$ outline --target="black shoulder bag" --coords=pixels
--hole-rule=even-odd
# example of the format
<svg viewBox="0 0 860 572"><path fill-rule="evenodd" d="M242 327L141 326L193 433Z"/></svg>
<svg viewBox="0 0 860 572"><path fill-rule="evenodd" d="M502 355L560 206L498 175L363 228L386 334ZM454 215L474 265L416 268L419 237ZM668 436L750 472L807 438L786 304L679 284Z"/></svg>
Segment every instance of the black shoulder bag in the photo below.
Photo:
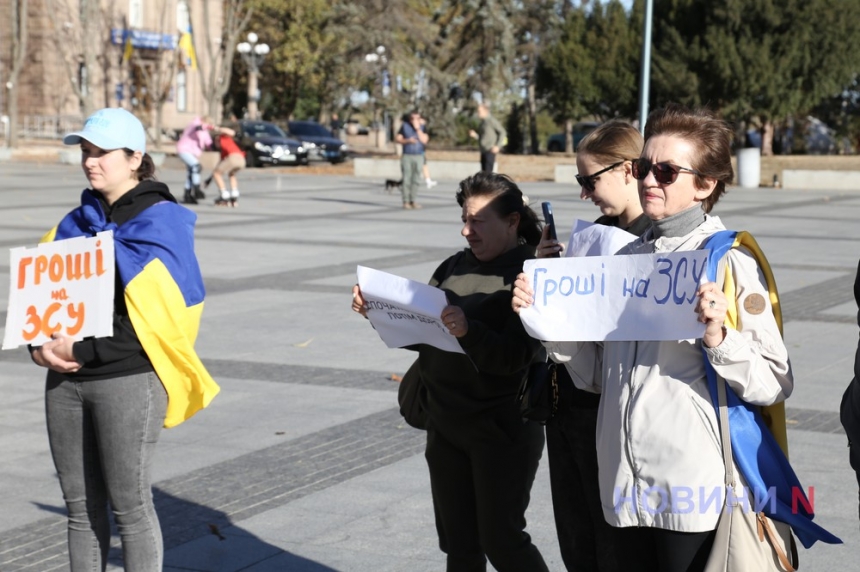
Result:
<svg viewBox="0 0 860 572"><path fill-rule="evenodd" d="M521 384L517 397L521 414L523 418L544 424L554 416L557 410L558 402L558 387L556 375L557 364L548 358L531 364Z"/></svg>

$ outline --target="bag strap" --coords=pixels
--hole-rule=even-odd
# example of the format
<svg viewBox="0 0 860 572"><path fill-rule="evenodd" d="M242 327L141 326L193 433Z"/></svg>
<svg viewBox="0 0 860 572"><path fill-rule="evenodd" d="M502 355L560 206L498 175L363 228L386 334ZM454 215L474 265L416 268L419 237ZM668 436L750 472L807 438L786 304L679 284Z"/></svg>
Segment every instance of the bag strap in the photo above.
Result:
<svg viewBox="0 0 860 572"><path fill-rule="evenodd" d="M781 549L779 545L779 538L763 512L759 512L756 516L759 539L763 543L765 535L776 553L778 559L783 568L788 572L796 572L796 569L791 562L799 563L797 548L794 536L790 534L790 549L792 557L790 562L786 555Z"/></svg>
<svg viewBox="0 0 860 572"><path fill-rule="evenodd" d="M725 484L727 488L735 486L732 449L729 430L729 423L727 403L726 382L721 378L717 377L717 390L723 454L725 466ZM791 554L790 561L780 545L780 540L762 511L756 514L759 541L763 542L766 536L780 563L786 572L796 572L796 568L791 564L800 561L795 540L793 534L789 533L789 542Z"/></svg>
<svg viewBox="0 0 860 572"><path fill-rule="evenodd" d="M734 488L735 484L733 465L733 459L729 427L729 423L726 392L726 382L718 376L717 381L717 386L719 413L723 455L725 466L725 486Z"/></svg>

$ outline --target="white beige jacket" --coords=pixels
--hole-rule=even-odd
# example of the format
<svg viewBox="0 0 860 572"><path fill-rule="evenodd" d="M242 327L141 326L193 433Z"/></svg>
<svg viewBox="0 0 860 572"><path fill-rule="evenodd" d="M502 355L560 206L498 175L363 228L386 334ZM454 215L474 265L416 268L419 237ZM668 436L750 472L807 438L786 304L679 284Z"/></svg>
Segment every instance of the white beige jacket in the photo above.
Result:
<svg viewBox="0 0 860 572"><path fill-rule="evenodd" d="M724 471L717 418L708 391L700 339L672 341L610 342L544 342L553 359L566 365L576 386L602 394L598 421L597 444L601 501L606 521L617 527L646 526L685 532L701 532L715 529L724 496ZM725 379L741 399L753 404L768 405L787 399L794 385L788 356L772 312L764 279L753 257L744 249L732 249L724 258L737 282L740 330L729 329L723 342L716 348L706 348L707 355L717 373ZM683 251L698 249L709 235L724 228L718 218L708 216L700 226L684 237L653 239L650 232L618 254Z"/></svg>

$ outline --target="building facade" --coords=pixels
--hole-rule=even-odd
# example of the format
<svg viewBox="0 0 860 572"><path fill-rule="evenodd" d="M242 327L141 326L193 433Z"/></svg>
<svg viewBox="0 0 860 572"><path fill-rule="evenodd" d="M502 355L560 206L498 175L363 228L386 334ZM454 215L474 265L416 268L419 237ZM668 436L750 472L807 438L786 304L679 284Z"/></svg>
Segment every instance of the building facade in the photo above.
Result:
<svg viewBox="0 0 860 572"><path fill-rule="evenodd" d="M16 95L18 133L24 137L51 137L52 132L61 133L80 125L87 112L104 107L122 107L134 112L148 128L153 139L156 132L167 133L183 128L197 115L220 115L220 109L209 109L203 83L211 76L210 65L199 59L219 50L222 34L222 2L209 0L27 0L27 40L15 90L10 87L15 47L21 45L12 21L16 6L20 12L23 0L0 0L0 87L0 115L8 116L15 108L8 103ZM213 45L208 49L205 39L208 35ZM201 67L207 72L205 79Z"/></svg>

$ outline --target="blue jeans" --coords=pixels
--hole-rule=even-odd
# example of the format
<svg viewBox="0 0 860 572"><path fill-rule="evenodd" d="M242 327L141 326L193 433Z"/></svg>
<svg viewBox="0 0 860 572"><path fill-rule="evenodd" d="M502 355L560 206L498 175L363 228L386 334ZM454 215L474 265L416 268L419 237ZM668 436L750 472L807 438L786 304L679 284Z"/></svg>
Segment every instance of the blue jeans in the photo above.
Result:
<svg viewBox="0 0 860 572"><path fill-rule="evenodd" d="M186 179L184 189L189 190L200 185L202 168L199 159L190 153L182 152L184 153L178 153L178 157L185 163L187 171Z"/></svg>
<svg viewBox="0 0 860 572"><path fill-rule="evenodd" d="M68 511L68 536L71 572L97 572L106 570L110 533L107 509L109 501L121 538L125 571L130 572L160 572L163 564L163 538L153 503L151 487L151 467L157 441L163 425L167 403L167 394L155 372L103 380L76 382L59 373L49 371L46 384L46 415L50 447Z"/></svg>

